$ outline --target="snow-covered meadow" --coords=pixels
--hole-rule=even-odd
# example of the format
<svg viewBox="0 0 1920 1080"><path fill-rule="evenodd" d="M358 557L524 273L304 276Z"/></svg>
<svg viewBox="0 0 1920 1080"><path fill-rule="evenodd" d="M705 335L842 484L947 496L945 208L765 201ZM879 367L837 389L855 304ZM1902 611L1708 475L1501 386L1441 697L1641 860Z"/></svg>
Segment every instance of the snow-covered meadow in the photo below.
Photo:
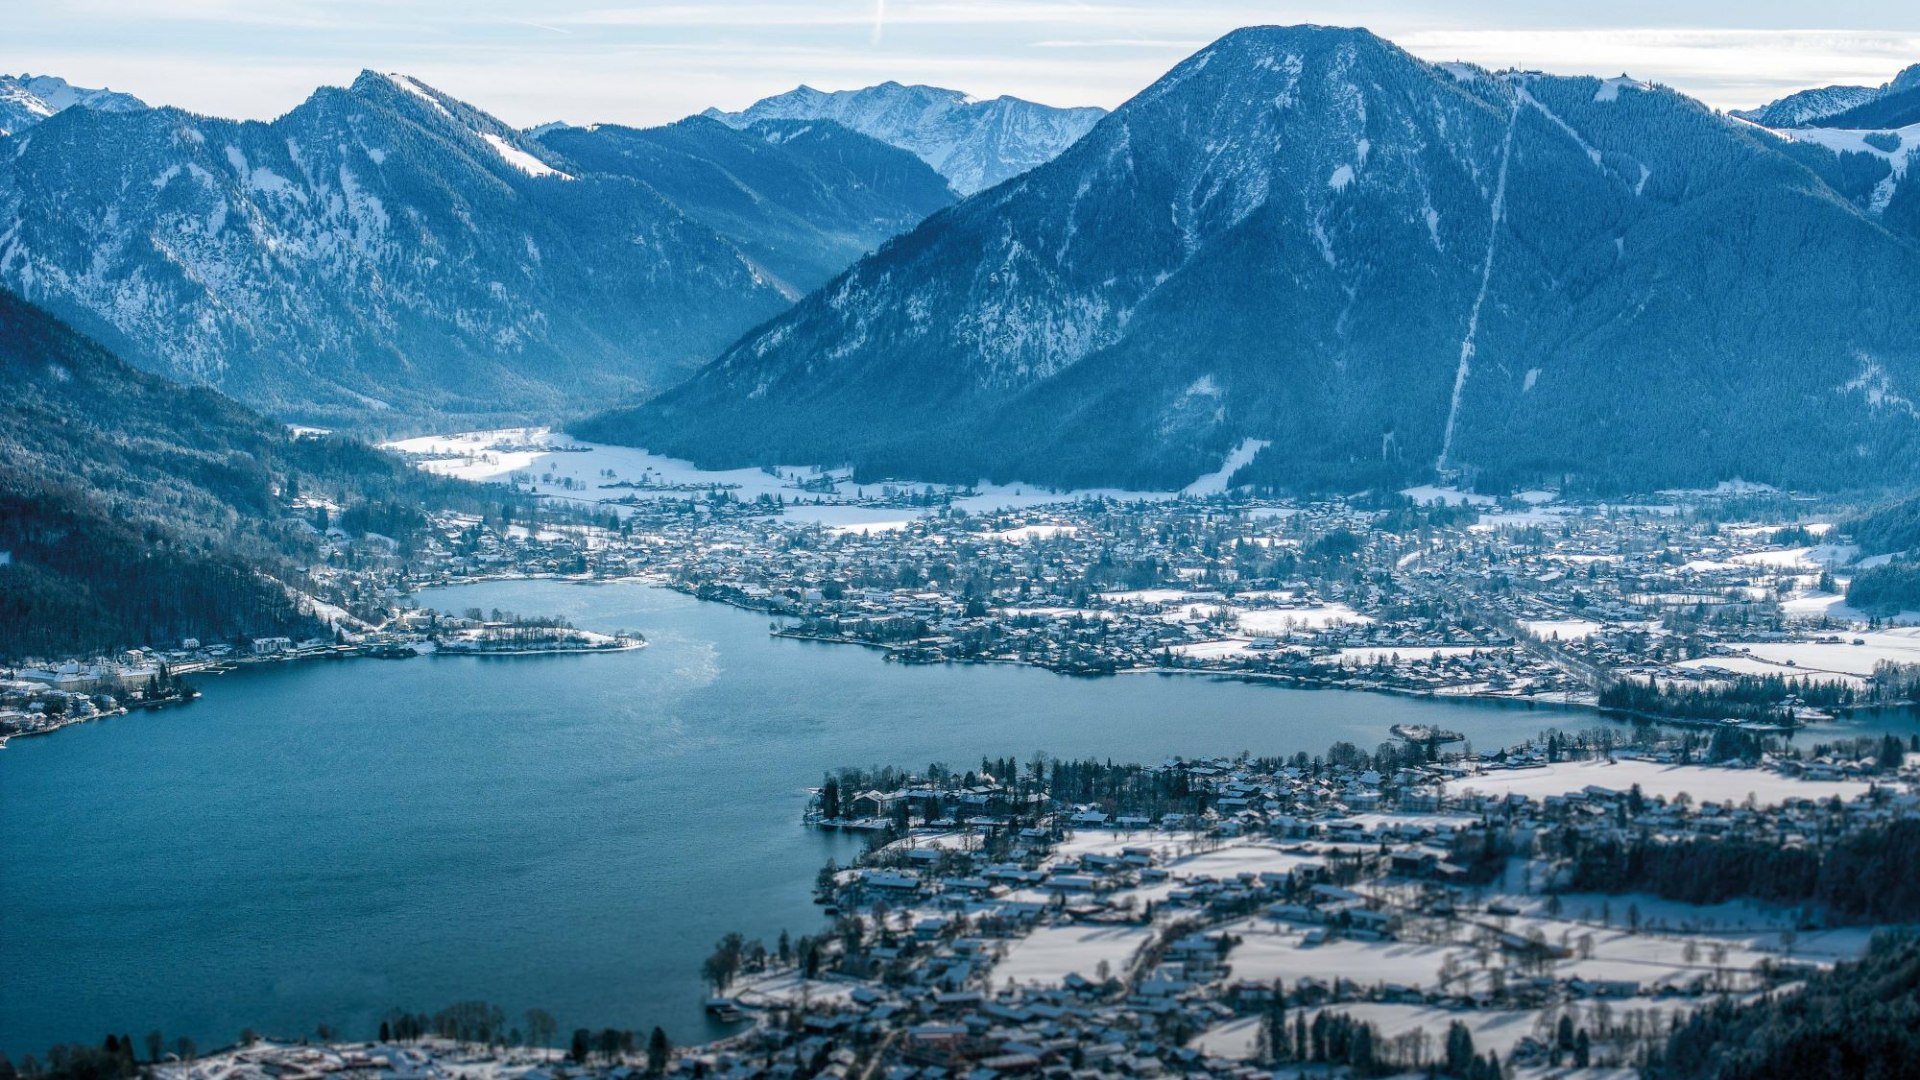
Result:
<svg viewBox="0 0 1920 1080"><path fill-rule="evenodd" d="M785 517L850 533L891 531L927 514L923 509L885 509L859 505L888 486L897 490L952 489L909 479L873 484L855 484L848 469L799 465L713 470L638 448L587 442L547 427L528 427L423 436L391 441L384 448L420 457L421 467L437 474L477 482L514 483L542 497L587 504L615 497L684 497L693 492L722 487L744 502L765 496L785 501ZM953 499L953 506L974 513L1022 509L1089 498L1167 500L1183 495L1219 494L1227 490L1228 478L1266 444L1249 440L1230 453L1219 470L1201 477L1181 491L1142 491L1114 488L1058 489L1023 483L980 483ZM1057 527L1031 526L1027 531L1007 530L1004 540L1040 539L1057 534ZM615 513L625 512L616 502L605 506Z"/></svg>

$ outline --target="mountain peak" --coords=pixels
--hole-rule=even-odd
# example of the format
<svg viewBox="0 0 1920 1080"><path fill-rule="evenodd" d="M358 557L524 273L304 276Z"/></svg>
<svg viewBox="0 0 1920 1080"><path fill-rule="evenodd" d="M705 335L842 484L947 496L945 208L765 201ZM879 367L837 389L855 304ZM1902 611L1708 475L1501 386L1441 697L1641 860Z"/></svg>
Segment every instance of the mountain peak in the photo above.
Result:
<svg viewBox="0 0 1920 1080"><path fill-rule="evenodd" d="M1244 52L1259 57L1282 51L1305 60L1346 50L1364 50L1385 54L1406 55L1397 46L1364 28L1330 26L1318 24L1274 24L1244 27L1228 32L1192 57L1192 61L1225 53Z"/></svg>
<svg viewBox="0 0 1920 1080"><path fill-rule="evenodd" d="M1214 42L1214 47L1232 44L1271 44L1304 45L1325 47L1342 43L1366 42L1392 48L1391 44L1363 27L1348 27L1309 23L1295 24L1263 24L1241 27L1226 33Z"/></svg>

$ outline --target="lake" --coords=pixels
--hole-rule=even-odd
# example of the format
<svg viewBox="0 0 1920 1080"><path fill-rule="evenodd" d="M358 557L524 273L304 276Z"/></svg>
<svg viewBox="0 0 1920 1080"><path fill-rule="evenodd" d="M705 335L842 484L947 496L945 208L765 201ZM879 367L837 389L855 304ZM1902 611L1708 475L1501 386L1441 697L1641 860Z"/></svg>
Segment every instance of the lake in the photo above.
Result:
<svg viewBox="0 0 1920 1080"><path fill-rule="evenodd" d="M107 1031L192 1036L203 1048L231 1043L243 1028L295 1038L323 1022L351 1036L368 1035L391 1007L427 1012L466 998L553 1012L562 1027L664 1028L681 1044L719 1033L702 1015L698 966L722 933L816 932L824 923L809 894L818 866L856 851L856 840L800 826L807 789L838 765L954 763L1037 752L1156 762L1172 754L1319 752L1338 739L1373 747L1395 722L1445 724L1484 746L1516 741L1551 725L1587 726L1591 715L1158 675L1076 679L1018 666L896 666L872 650L769 638L767 618L650 587L533 581L464 586L428 594L435 606L562 614L586 629L643 631L652 647L618 654L299 663L199 679L205 697L183 708L76 726L0 750L0 1047L16 1061L55 1042L99 1042Z"/></svg>

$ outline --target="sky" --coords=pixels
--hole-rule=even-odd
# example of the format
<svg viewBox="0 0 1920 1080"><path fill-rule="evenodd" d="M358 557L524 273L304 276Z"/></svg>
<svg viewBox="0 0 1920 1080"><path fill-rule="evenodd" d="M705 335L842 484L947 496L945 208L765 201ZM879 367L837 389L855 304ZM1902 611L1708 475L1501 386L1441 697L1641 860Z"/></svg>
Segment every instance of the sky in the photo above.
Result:
<svg viewBox="0 0 1920 1080"><path fill-rule="evenodd" d="M1920 57L1920 4L1910 0L1530 0L1362 0L1286 3L1227 0L282 0L8 0L0 70L61 75L76 83L132 92L148 101L220 116L267 119L289 110L320 85L346 85L362 68L408 73L519 126L551 121L662 124L713 105L732 109L803 83L822 89L854 88L890 79L950 86L982 97L1010 94L1058 105L1117 105L1214 37L1245 24L1310 22L1364 26L1424 58L1572 74L1619 75L1666 83L1721 108L1751 106L1803 87L1847 82L1877 86Z"/></svg>

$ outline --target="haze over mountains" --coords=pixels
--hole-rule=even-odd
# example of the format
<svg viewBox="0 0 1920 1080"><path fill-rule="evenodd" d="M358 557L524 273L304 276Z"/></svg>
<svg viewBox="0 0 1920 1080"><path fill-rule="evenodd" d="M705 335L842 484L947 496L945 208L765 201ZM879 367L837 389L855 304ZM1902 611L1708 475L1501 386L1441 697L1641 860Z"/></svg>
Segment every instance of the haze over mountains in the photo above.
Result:
<svg viewBox="0 0 1920 1080"><path fill-rule="evenodd" d="M737 127L769 120L828 120L912 152L946 177L956 192L969 196L1052 159L1082 136L1106 113L1094 107L1058 108L1007 96L981 101L956 90L891 82L851 91L821 92L805 85L731 113L709 108L705 115Z"/></svg>
<svg viewBox="0 0 1920 1080"><path fill-rule="evenodd" d="M1235 446L1269 444L1237 478L1286 485L1365 485L1434 475L1627 488L1745 478L1827 487L1910 477L1920 430L1919 252L1899 226L1889 182L1911 149L1902 136L1872 154L1788 141L1668 90L1623 79L1567 78L1425 63L1362 30L1271 26L1237 31L1198 53L1106 118L1056 160L934 217L739 342L691 381L639 409L602 416L576 429L594 438L634 441L713 465L771 461L853 461L865 474L1177 485L1216 467Z"/></svg>

